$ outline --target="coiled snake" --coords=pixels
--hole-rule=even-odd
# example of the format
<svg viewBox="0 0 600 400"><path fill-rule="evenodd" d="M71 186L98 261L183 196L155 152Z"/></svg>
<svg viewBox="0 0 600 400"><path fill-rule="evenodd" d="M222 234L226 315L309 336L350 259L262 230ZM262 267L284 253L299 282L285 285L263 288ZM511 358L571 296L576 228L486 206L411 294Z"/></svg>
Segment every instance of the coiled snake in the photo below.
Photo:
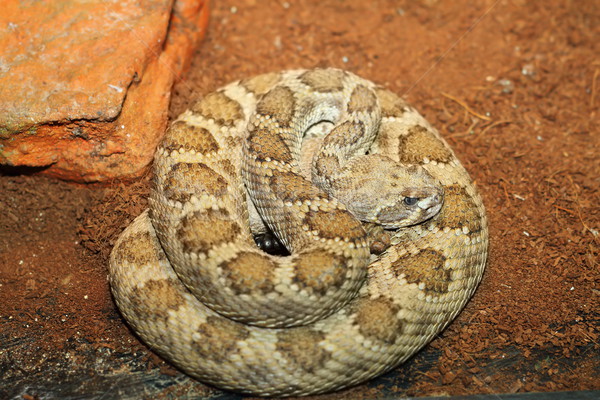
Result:
<svg viewBox="0 0 600 400"><path fill-rule="evenodd" d="M488 231L484 207L473 183L447 144L426 120L394 93L348 72L335 69L315 69L266 74L233 83L204 97L174 121L156 152L150 207L121 234L110 256L110 283L116 303L130 325L150 347L191 376L225 389L265 396L307 395L335 390L368 380L399 365L425 345L459 313L478 285L487 259ZM270 255L258 249L252 236L270 230L292 254L287 256ZM362 224L380 225L392 236L388 248L380 255L369 254L370 238ZM330 131L324 138L314 126Z"/></svg>

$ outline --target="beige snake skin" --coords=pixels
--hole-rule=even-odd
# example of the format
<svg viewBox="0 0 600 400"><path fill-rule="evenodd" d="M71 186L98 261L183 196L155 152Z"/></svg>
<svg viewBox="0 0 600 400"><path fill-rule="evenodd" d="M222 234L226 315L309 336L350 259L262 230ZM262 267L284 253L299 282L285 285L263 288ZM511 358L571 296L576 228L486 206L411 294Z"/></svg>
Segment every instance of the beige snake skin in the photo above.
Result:
<svg viewBox="0 0 600 400"><path fill-rule="evenodd" d="M124 317L147 344L188 374L220 388L264 396L310 395L339 389L368 380L400 364L425 345L459 313L478 285L487 259L488 231L484 207L475 187L450 148L426 120L394 93L347 72L330 68L266 74L233 83L205 97L173 123L156 153L150 207L121 234L110 257L110 281L115 300ZM390 247L380 256L369 255L369 238L355 216L366 222L382 224L392 236ZM271 229L292 254L284 257L270 255L258 249L251 236ZM302 135L323 121L332 128L312 153L302 147L311 141Z"/></svg>

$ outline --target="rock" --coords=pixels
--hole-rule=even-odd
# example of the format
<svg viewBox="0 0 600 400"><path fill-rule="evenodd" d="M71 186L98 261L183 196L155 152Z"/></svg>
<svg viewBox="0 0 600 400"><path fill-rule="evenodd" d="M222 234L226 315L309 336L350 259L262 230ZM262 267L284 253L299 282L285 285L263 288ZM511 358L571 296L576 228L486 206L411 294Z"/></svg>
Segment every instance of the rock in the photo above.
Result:
<svg viewBox="0 0 600 400"><path fill-rule="evenodd" d="M122 0L118 2L68 0L48 2L23 2L19 0L5 0L0 18L0 149L0 164L12 167L37 167L42 173L68 180L87 182L134 178L141 175L152 160L154 150L166 127L168 105L173 82L188 68L193 50L205 33L208 17L208 0Z"/></svg>

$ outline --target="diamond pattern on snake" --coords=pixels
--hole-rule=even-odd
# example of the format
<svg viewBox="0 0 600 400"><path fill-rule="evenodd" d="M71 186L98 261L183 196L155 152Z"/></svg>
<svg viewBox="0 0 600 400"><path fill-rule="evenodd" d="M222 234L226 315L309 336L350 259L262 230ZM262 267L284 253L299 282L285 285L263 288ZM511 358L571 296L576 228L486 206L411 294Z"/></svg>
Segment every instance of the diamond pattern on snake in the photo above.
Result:
<svg viewBox="0 0 600 400"><path fill-rule="evenodd" d="M300 396L334 391L364 382L394 368L416 353L451 322L474 293L484 270L488 252L488 226L483 203L470 177L444 139L416 110L391 91L351 73L336 69L311 69L270 73L237 81L203 97L173 122L156 152L149 207L120 236L110 256L110 281L114 298L124 318L151 348L190 376L223 389L263 396ZM269 254L258 247L253 238L270 235L287 250L285 255ZM376 237L388 238L375 245Z"/></svg>

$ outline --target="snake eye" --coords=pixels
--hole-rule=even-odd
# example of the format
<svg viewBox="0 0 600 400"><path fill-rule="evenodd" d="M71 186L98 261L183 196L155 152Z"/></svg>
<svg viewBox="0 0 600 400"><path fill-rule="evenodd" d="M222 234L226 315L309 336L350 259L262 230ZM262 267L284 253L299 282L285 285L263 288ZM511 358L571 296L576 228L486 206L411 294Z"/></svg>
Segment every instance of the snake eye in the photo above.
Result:
<svg viewBox="0 0 600 400"><path fill-rule="evenodd" d="M403 200L404 204L408 206L414 206L419 200L419 198L415 197L405 197Z"/></svg>

